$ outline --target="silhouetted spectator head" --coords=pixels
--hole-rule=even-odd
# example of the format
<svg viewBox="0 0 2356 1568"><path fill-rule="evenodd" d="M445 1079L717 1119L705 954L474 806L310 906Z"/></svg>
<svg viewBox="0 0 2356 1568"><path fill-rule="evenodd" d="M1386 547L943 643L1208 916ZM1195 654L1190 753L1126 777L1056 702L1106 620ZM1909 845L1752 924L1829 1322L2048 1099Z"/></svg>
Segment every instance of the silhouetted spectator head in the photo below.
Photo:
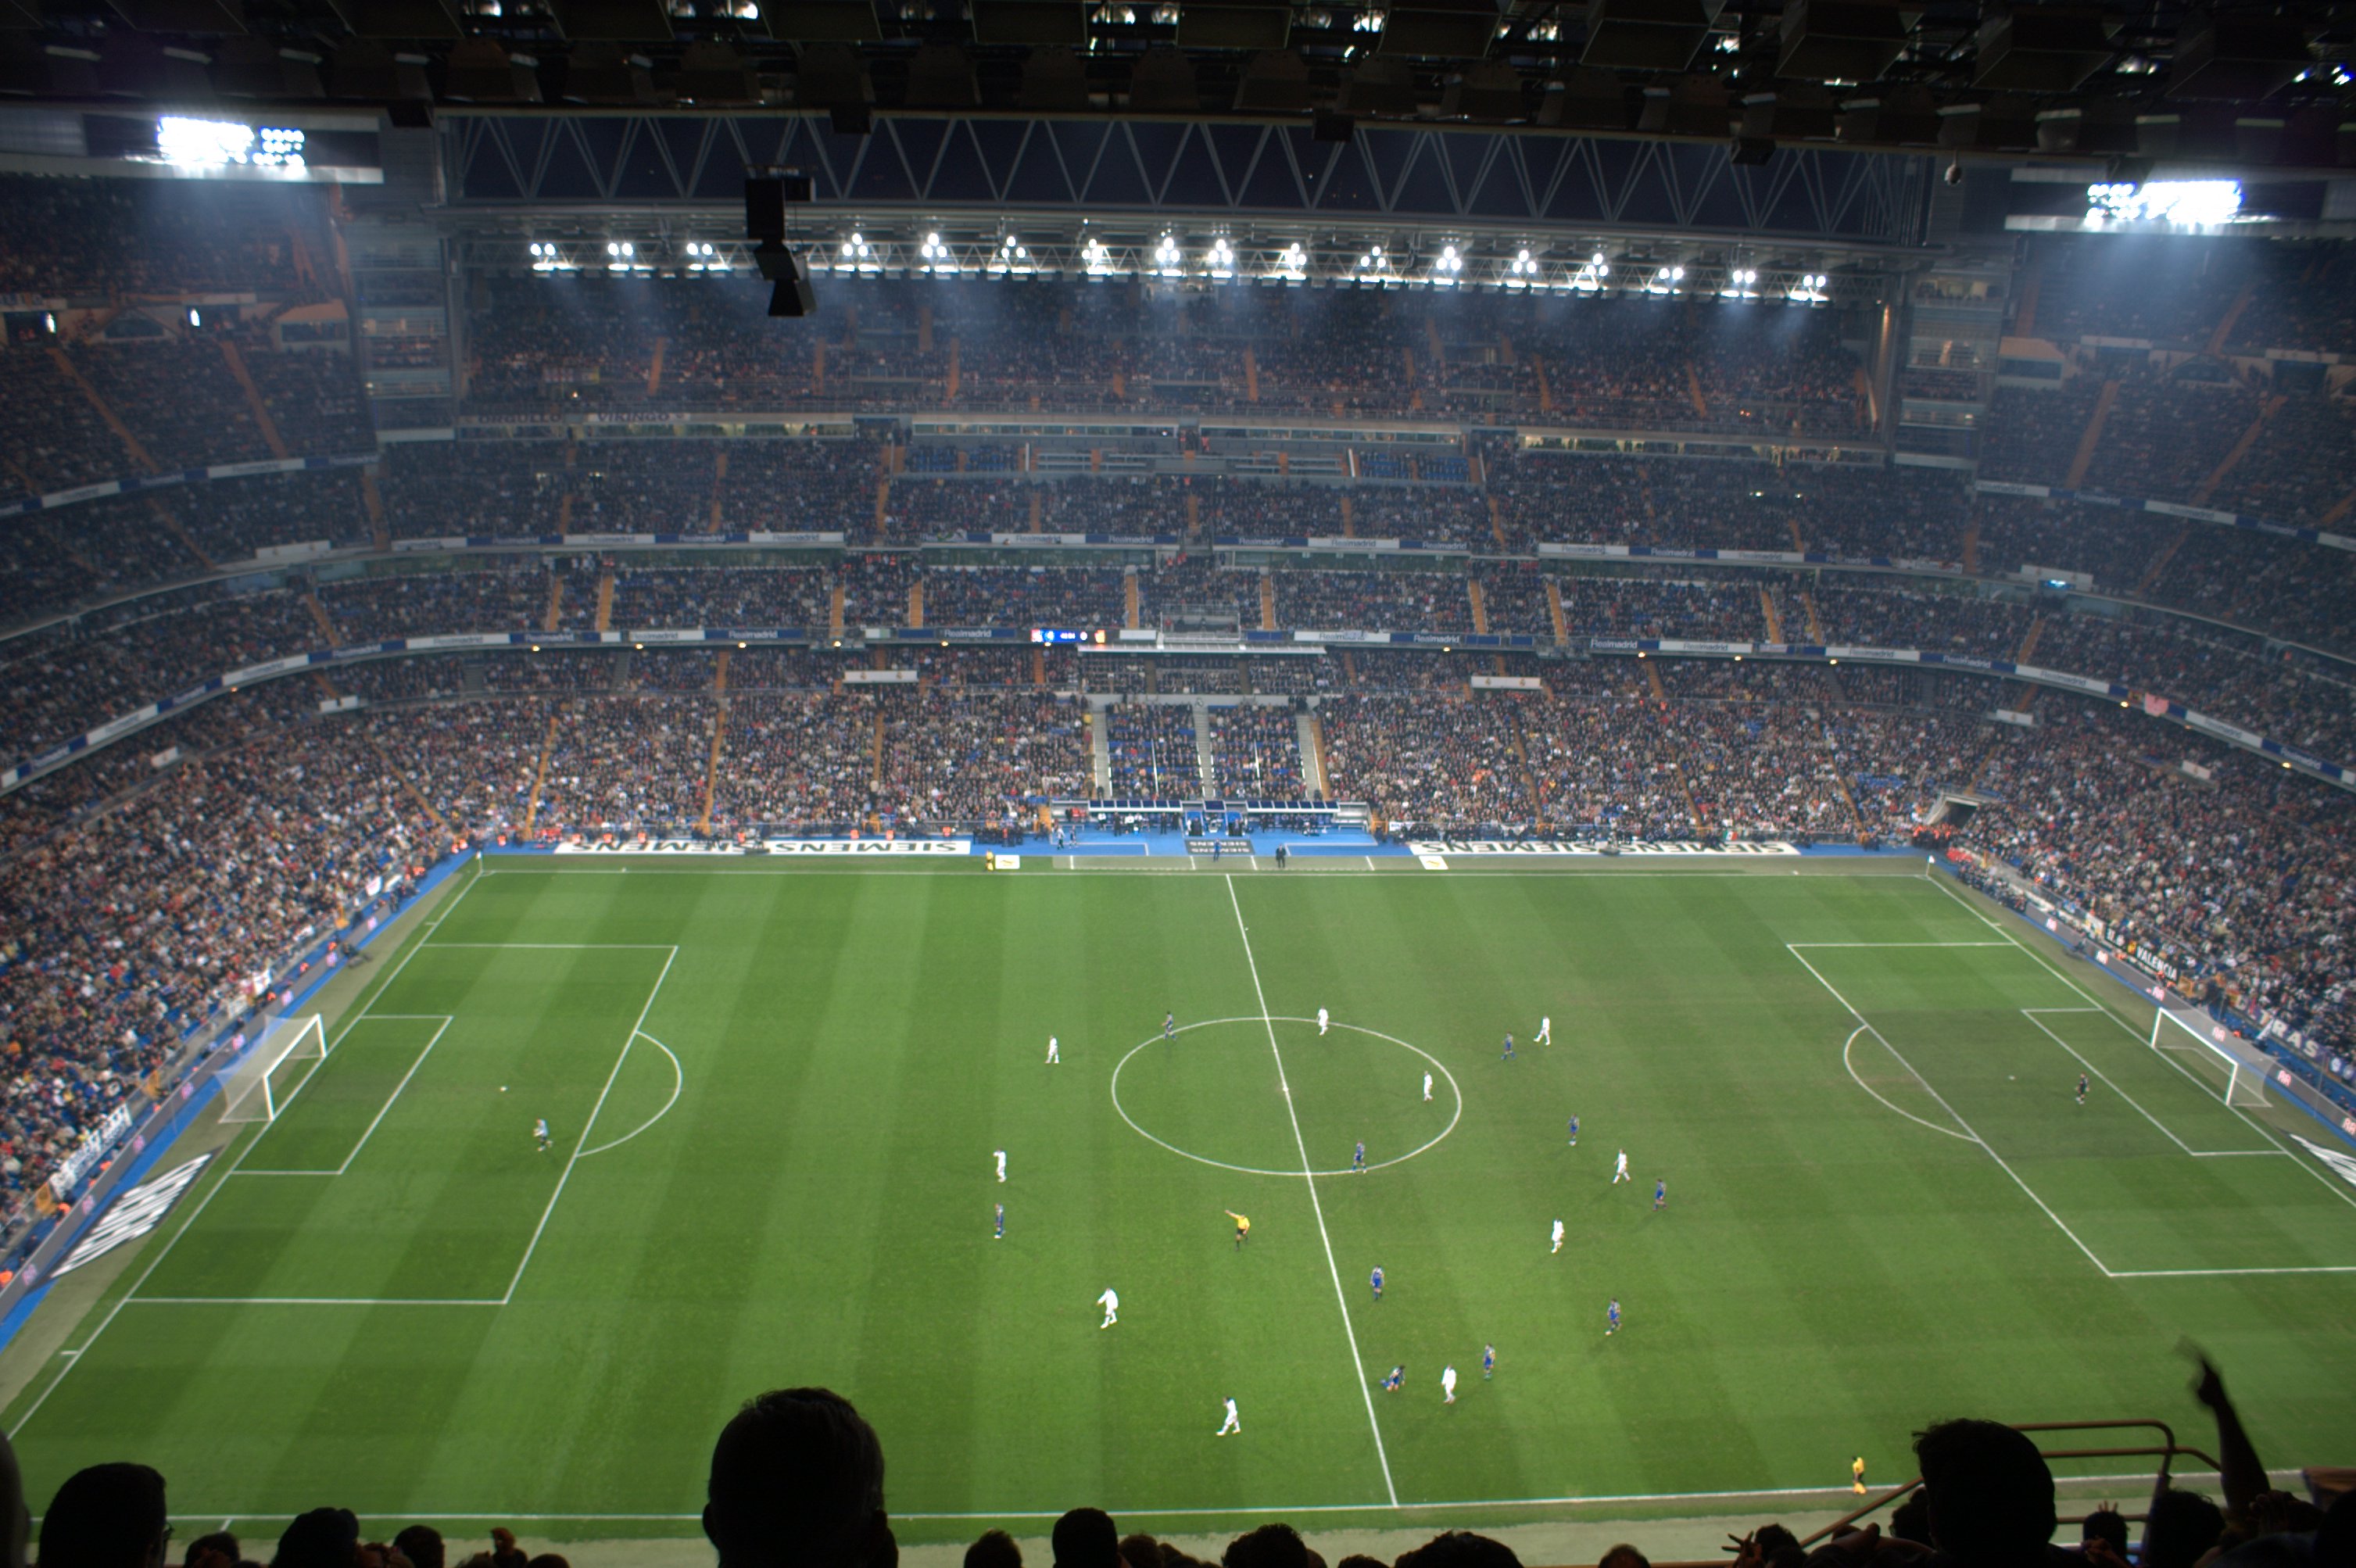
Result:
<svg viewBox="0 0 2356 1568"><path fill-rule="evenodd" d="M2089 1513L2081 1523L2081 1543L2099 1541L2109 1547L2123 1560L2127 1555L2129 1537L2127 1520L2114 1508L2107 1505Z"/></svg>
<svg viewBox="0 0 2356 1568"><path fill-rule="evenodd" d="M1892 1538L1925 1545L1929 1543L1930 1532L1928 1502L1921 1489L1917 1488L1907 1496L1892 1511L1888 1532Z"/></svg>
<svg viewBox="0 0 2356 1568"><path fill-rule="evenodd" d="M241 1558L241 1543L233 1533L227 1531L216 1531L196 1537L187 1545L182 1561L189 1568L196 1568L209 1557L225 1568L236 1568Z"/></svg>
<svg viewBox="0 0 2356 1568"><path fill-rule="evenodd" d="M1122 1539L1119 1544L1119 1554L1126 1568L1162 1568L1165 1559L1162 1545L1156 1538L1142 1532L1137 1532Z"/></svg>
<svg viewBox="0 0 2356 1568"><path fill-rule="evenodd" d="M986 1532L969 1546L964 1557L964 1568L1022 1568L1023 1558L1019 1546L1005 1530L992 1530Z"/></svg>
<svg viewBox="0 0 2356 1568"><path fill-rule="evenodd" d="M1222 1568L1307 1568L1310 1559L1305 1543L1290 1526L1281 1523L1271 1523L1232 1540L1221 1557Z"/></svg>
<svg viewBox="0 0 2356 1568"><path fill-rule="evenodd" d="M2313 1545L2314 1568L2356 1568L2356 1490L2340 1493L2327 1511L2322 1523L2316 1531Z"/></svg>
<svg viewBox="0 0 2356 1568"><path fill-rule="evenodd" d="M280 1537L273 1561L273 1568L352 1568L360 1541L359 1521L351 1510L337 1508L322 1508L308 1511L293 1520Z"/></svg>
<svg viewBox="0 0 2356 1568"><path fill-rule="evenodd" d="M1927 1499L1933 1545L1967 1568L2032 1562L2040 1558L2057 1523L2053 1478L2031 1438L1998 1423L1957 1419L1940 1423L1916 1435L1914 1446Z"/></svg>
<svg viewBox="0 0 2356 1568"><path fill-rule="evenodd" d="M445 1568L446 1548L442 1535L431 1526L412 1525L394 1536L393 1544L415 1568Z"/></svg>
<svg viewBox="0 0 2356 1568"><path fill-rule="evenodd" d="M748 1402L723 1431L713 1451L703 1518L704 1532L719 1551L722 1568L756 1568L792 1562L798 1568L893 1568L898 1554L884 1509L884 1463L879 1439L849 1402L827 1390L803 1388L767 1392Z"/></svg>
<svg viewBox="0 0 2356 1568"><path fill-rule="evenodd" d="M1494 1539L1466 1531L1446 1531L1398 1559L1399 1568L1520 1568L1519 1561L1512 1550ZM1633 1557L1635 1564L1649 1567L1633 1547L1614 1547L1613 1554L1625 1551Z"/></svg>
<svg viewBox="0 0 2356 1568"><path fill-rule="evenodd" d="M1112 1519L1101 1509L1085 1507L1067 1511L1054 1525L1051 1537L1055 1568L1120 1568L1118 1530Z"/></svg>
<svg viewBox="0 0 2356 1568"><path fill-rule="evenodd" d="M2216 1504L2200 1494L2170 1487L2156 1498L2146 1523L2139 1561L2143 1568L2189 1568L2218 1543L2224 1530L2224 1516Z"/></svg>
<svg viewBox="0 0 2356 1568"><path fill-rule="evenodd" d="M569 1560L559 1553L540 1553L530 1560L530 1568L570 1568Z"/></svg>
<svg viewBox="0 0 2356 1568"><path fill-rule="evenodd" d="M489 1532L493 1546L491 1557L495 1568L528 1568L529 1557L519 1546L514 1532L504 1527L494 1527Z"/></svg>
<svg viewBox="0 0 2356 1568"><path fill-rule="evenodd" d="M0 1550L5 1552L0 1559L0 1568L22 1568L27 1562L31 1523L24 1494L22 1473L13 1448L5 1433L0 1433Z"/></svg>
<svg viewBox="0 0 2356 1568"><path fill-rule="evenodd" d="M1388 1568L1380 1560L1367 1555L1355 1553L1344 1556L1334 1568Z"/></svg>
<svg viewBox="0 0 2356 1568"><path fill-rule="evenodd" d="M1610 1548L1600 1560L1598 1568L1650 1568L1649 1560L1634 1546L1624 1542Z"/></svg>
<svg viewBox="0 0 2356 1568"><path fill-rule="evenodd" d="M91 1466L73 1475L59 1488L43 1518L39 1556L43 1568L152 1568L164 1563L168 1538L164 1477L149 1466L132 1463L111 1463Z"/></svg>

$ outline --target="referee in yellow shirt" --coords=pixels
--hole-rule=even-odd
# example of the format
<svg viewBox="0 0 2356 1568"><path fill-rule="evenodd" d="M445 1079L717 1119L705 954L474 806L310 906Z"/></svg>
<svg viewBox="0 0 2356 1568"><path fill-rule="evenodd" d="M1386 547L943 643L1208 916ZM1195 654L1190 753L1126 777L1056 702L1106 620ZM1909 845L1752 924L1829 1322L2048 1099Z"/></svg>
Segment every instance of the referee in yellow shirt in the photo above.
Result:
<svg viewBox="0 0 2356 1568"><path fill-rule="evenodd" d="M1251 1226L1251 1222L1248 1218L1234 1211L1224 1211L1235 1223L1235 1246L1238 1251L1248 1241Z"/></svg>

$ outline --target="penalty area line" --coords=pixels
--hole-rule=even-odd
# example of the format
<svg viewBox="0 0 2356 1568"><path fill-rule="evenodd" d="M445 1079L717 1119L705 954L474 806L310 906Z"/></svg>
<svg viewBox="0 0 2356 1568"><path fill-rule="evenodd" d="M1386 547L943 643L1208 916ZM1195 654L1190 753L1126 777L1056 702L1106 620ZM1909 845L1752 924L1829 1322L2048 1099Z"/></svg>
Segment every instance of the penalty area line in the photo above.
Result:
<svg viewBox="0 0 2356 1568"><path fill-rule="evenodd" d="M263 1123L226 1170L211 1182L201 1197L114 1305L74 1352L63 1369L45 1387L10 1429L12 1437L23 1431L89 1350L99 1340L198 1220L262 1141L274 1122ZM479 873L450 897L364 1004L337 1034L338 1042L391 988L410 962L482 878ZM290 1110L316 1075L316 1066L287 1097Z"/></svg>

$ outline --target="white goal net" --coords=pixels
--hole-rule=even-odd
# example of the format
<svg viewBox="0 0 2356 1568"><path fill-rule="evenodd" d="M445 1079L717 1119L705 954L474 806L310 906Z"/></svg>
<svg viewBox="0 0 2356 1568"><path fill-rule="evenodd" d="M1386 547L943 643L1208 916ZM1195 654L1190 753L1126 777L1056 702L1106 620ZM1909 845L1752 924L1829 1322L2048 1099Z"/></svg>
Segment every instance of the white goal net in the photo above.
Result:
<svg viewBox="0 0 2356 1568"><path fill-rule="evenodd" d="M321 1015L308 1014L272 1019L248 1047L242 1058L223 1075L223 1107L220 1120L232 1123L274 1122L294 1092L325 1058L328 1049Z"/></svg>
<svg viewBox="0 0 2356 1568"><path fill-rule="evenodd" d="M2157 1010L2150 1045L2189 1075L2208 1088L2231 1107L2257 1109L2267 1106L2264 1069L2245 1061L2224 1042L2203 1031L2208 1020L2187 1020L2166 1007Z"/></svg>

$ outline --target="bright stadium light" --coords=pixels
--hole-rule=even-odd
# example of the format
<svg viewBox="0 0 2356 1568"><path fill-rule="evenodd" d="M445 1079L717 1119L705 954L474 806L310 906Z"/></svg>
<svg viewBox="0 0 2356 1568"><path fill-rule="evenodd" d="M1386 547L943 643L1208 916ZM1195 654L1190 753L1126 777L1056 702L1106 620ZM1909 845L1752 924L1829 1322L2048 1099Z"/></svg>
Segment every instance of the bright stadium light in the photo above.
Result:
<svg viewBox="0 0 2356 1568"><path fill-rule="evenodd" d="M1452 286L1460 282L1465 263L1459 247L1452 243L1444 244L1440 254L1432 265L1432 282L1439 286Z"/></svg>
<svg viewBox="0 0 2356 1568"><path fill-rule="evenodd" d="M156 146L161 160L177 166L195 168L241 165L267 167L297 168L305 166L305 132L292 128L255 127L234 122L214 121L178 116L160 116L156 123Z"/></svg>
<svg viewBox="0 0 2356 1568"><path fill-rule="evenodd" d="M2108 223L2154 223L2190 228L2216 228L2233 221L2241 211L2243 189L2233 179L2094 184L2087 187L2086 227L2099 228Z"/></svg>
<svg viewBox="0 0 2356 1568"><path fill-rule="evenodd" d="M1161 275L1173 277L1181 274L1181 250L1173 236L1166 231L1159 239L1152 253L1154 271Z"/></svg>
<svg viewBox="0 0 2356 1568"><path fill-rule="evenodd" d="M1206 254L1205 270L1215 278L1232 278L1235 274L1235 253L1226 238L1220 237L1215 239Z"/></svg>
<svg viewBox="0 0 2356 1568"><path fill-rule="evenodd" d="M1298 242L1291 242L1279 253L1269 275L1272 279L1295 283L1306 281L1306 254L1304 247Z"/></svg>
<svg viewBox="0 0 2356 1568"><path fill-rule="evenodd" d="M958 263L937 231L927 231L918 248L918 253L922 270L932 274L953 274L958 270Z"/></svg>
<svg viewBox="0 0 2356 1568"><path fill-rule="evenodd" d="M1527 248L1521 248L1507 264L1505 285L1511 288L1526 288L1537 285L1542 268Z"/></svg>

